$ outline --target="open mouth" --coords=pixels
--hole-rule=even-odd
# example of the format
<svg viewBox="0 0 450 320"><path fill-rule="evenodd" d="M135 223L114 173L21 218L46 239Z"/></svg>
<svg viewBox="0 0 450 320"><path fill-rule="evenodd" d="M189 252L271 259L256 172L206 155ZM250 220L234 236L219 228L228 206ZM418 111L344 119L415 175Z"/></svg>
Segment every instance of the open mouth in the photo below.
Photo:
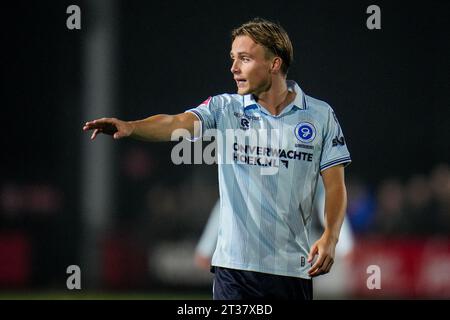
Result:
<svg viewBox="0 0 450 320"><path fill-rule="evenodd" d="M235 79L236 83L238 87L242 87L245 86L245 85L247 81L248 80L242 79Z"/></svg>

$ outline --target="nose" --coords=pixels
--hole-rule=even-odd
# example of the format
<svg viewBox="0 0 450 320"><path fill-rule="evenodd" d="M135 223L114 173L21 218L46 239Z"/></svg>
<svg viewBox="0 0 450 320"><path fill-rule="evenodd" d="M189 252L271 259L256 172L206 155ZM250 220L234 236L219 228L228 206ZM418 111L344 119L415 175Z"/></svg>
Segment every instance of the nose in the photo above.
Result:
<svg viewBox="0 0 450 320"><path fill-rule="evenodd" d="M239 71L238 65L238 61L237 60L233 60L233 62L230 70L232 74L238 73Z"/></svg>

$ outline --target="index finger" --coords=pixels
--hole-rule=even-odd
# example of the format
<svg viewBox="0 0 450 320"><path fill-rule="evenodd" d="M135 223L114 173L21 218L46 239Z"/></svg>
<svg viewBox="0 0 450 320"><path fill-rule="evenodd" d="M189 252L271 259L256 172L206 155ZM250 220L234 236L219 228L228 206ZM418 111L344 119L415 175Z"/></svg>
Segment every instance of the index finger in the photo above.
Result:
<svg viewBox="0 0 450 320"><path fill-rule="evenodd" d="M86 122L84 127L92 129L93 128L97 128L105 124L107 124L114 123L114 119L110 118L99 118L101 119L97 119Z"/></svg>
<svg viewBox="0 0 450 320"><path fill-rule="evenodd" d="M112 123L114 122L113 120L115 119L111 118L100 118L98 119L92 120L91 123L98 124Z"/></svg>

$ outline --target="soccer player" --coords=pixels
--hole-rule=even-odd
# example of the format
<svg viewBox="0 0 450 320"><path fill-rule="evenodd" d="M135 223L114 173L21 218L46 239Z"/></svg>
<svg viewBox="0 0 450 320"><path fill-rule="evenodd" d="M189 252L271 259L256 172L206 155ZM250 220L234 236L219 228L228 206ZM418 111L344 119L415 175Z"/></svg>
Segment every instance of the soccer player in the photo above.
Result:
<svg viewBox="0 0 450 320"><path fill-rule="evenodd" d="M296 82L286 79L293 56L292 44L285 30L278 24L257 18L242 25L232 31L231 62L231 71L237 86L237 94L222 94L211 97L197 107L176 115L156 115L139 121L124 121L113 118L104 118L88 122L82 129L93 130L91 140L101 133L112 135L116 139L127 137L151 141L169 141L173 130L186 128L194 139L213 129L223 133L233 131L237 133L222 147L218 148L218 158L228 160L219 162L220 214L218 241L212 261L214 275L213 299L247 299L264 298L287 299L312 299L312 278L329 272L333 264L336 246L346 209L346 189L344 179L344 168L351 160L341 128L331 107L327 103L305 95ZM323 234L315 243L310 243L311 214L319 175L321 173L325 189L325 203L326 221ZM236 136L251 130L270 132L270 138L261 138L261 144L253 139L243 141ZM196 124L197 120L201 122L200 129ZM262 143L270 139L272 144Z"/></svg>

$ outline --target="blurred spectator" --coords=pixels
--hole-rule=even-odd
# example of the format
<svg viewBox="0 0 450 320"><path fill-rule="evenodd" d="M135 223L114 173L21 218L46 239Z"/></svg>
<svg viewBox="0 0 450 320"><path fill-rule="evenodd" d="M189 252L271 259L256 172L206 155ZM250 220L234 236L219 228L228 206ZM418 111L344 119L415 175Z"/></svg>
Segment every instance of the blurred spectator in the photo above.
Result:
<svg viewBox="0 0 450 320"><path fill-rule="evenodd" d="M409 221L406 216L404 209L405 197L404 189L400 181L394 178L390 178L382 182L378 189L377 196L377 206L373 230L374 232L382 235L391 236L406 234L410 228L408 226Z"/></svg>
<svg viewBox="0 0 450 320"><path fill-rule="evenodd" d="M410 177L404 185L397 179L385 179L380 185L377 194L377 206L375 219L372 231L383 235L396 236L430 236L438 234L446 235L450 234L450 172L447 164L440 164L433 169L429 177L422 174L415 174Z"/></svg>
<svg viewBox="0 0 450 320"><path fill-rule="evenodd" d="M450 235L450 170L448 164L443 163L438 165L432 170L430 178L430 184L432 195L432 200L435 204L436 216L437 221L435 233L443 235Z"/></svg>
<svg viewBox="0 0 450 320"><path fill-rule="evenodd" d="M403 223L407 229L407 233L410 235L421 235L421 236L433 234L437 228L437 209L434 202L432 202L432 194L429 181L425 175L413 175L407 183L405 187L406 198L405 207L406 216Z"/></svg>
<svg viewBox="0 0 450 320"><path fill-rule="evenodd" d="M347 189L348 197L347 214L349 221L354 232L358 234L366 233L373 223L375 206L375 199L373 193L367 185L358 178L352 177L347 177Z"/></svg>

